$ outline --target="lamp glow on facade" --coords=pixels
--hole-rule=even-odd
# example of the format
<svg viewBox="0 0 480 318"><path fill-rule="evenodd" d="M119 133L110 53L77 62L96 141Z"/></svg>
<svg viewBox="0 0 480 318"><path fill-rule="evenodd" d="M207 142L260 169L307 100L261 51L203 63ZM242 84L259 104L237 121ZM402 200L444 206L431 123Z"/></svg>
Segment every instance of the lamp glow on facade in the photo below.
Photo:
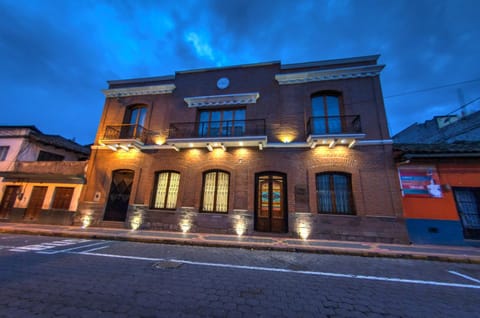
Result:
<svg viewBox="0 0 480 318"><path fill-rule="evenodd" d="M184 234L188 232L189 231L191 227L191 223L190 219L186 218L179 223L181 229Z"/></svg>
<svg viewBox="0 0 480 318"><path fill-rule="evenodd" d="M193 146L193 143L189 143L189 147L192 148L193 148L194 144Z"/></svg>
<svg viewBox="0 0 480 318"><path fill-rule="evenodd" d="M140 215L136 215L131 219L130 224L132 231L136 231L140 226L142 222L142 217Z"/></svg>
<svg viewBox="0 0 480 318"><path fill-rule="evenodd" d="M239 143L239 147L240 145L241 147L244 145L243 141L240 141Z"/></svg>
<svg viewBox="0 0 480 318"><path fill-rule="evenodd" d="M83 216L81 220L82 224L82 228L84 228L84 229L90 226L93 218L92 217L91 215L86 215L84 216Z"/></svg>
<svg viewBox="0 0 480 318"><path fill-rule="evenodd" d="M240 237L245 233L246 229L246 224L244 220L242 219L239 219L235 225L235 230L238 236Z"/></svg>

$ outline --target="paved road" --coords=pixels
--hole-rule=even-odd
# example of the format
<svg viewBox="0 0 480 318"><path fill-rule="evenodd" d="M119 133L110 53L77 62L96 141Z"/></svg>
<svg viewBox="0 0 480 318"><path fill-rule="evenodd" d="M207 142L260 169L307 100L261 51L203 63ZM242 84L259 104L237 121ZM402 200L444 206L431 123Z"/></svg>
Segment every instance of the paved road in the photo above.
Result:
<svg viewBox="0 0 480 318"><path fill-rule="evenodd" d="M475 265L396 259L365 258L359 257L230 249L60 238L1 234L0 239L0 317L308 317L478 317L480 298L480 265Z"/></svg>

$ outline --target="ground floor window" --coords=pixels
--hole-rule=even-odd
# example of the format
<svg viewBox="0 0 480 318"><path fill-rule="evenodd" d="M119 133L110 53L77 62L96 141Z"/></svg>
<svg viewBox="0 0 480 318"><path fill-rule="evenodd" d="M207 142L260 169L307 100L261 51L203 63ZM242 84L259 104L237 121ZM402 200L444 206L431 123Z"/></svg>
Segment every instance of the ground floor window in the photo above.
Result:
<svg viewBox="0 0 480 318"><path fill-rule="evenodd" d="M156 176L156 184L154 200L153 204L153 208L162 209L175 209L177 200L179 186L180 176L179 172L169 171L162 172L158 172Z"/></svg>
<svg viewBox="0 0 480 318"><path fill-rule="evenodd" d="M52 209L59 209L68 210L70 207L71 201L73 196L74 188L70 187L56 187L55 190L53 199L52 204Z"/></svg>
<svg viewBox="0 0 480 318"><path fill-rule="evenodd" d="M351 179L351 175L346 173L336 172L329 172L327 173L320 173L316 175L317 206L319 213L334 214L351 215L355 214L353 202Z"/></svg>
<svg viewBox="0 0 480 318"><path fill-rule="evenodd" d="M464 237L468 239L480 239L480 188L453 188L454 194L458 212L463 226L464 233Z"/></svg>
<svg viewBox="0 0 480 318"><path fill-rule="evenodd" d="M229 179L230 176L228 172L217 170L205 172L203 176L203 190L202 203L201 207L202 212L219 212L224 213L228 212Z"/></svg>

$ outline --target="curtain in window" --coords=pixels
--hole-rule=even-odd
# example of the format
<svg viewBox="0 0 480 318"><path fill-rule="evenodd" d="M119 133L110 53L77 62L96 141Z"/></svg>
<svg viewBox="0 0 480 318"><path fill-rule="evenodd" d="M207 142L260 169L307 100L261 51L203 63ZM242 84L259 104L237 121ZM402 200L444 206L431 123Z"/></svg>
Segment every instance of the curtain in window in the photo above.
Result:
<svg viewBox="0 0 480 318"><path fill-rule="evenodd" d="M203 204L203 208L201 208L205 211L214 211L215 190L216 176L216 172L210 172L205 175L204 192Z"/></svg>
<svg viewBox="0 0 480 318"><path fill-rule="evenodd" d="M157 188L156 193L154 205L155 208L159 208L174 209L176 206L180 176L180 174L175 172L164 172L158 174Z"/></svg>
<svg viewBox="0 0 480 318"><path fill-rule="evenodd" d="M225 172L218 171L214 171L205 174L204 179L204 184L203 201L202 210L206 212L228 212L228 202L229 180L229 174Z"/></svg>
<svg viewBox="0 0 480 318"><path fill-rule="evenodd" d="M328 213L333 211L332 193L330 187L330 176L327 174L321 174L317 176L317 200L319 212Z"/></svg>
<svg viewBox="0 0 480 318"><path fill-rule="evenodd" d="M347 214L352 214L354 213L351 200L352 195L350 175L339 173L323 173L317 175L317 199L318 209L320 213Z"/></svg>

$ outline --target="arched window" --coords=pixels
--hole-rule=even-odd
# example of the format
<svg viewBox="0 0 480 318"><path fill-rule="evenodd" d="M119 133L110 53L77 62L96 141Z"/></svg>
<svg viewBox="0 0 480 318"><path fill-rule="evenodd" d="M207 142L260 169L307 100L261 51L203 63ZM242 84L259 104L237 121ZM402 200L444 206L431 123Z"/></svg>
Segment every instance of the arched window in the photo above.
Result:
<svg viewBox="0 0 480 318"><path fill-rule="evenodd" d="M317 204L318 208L318 213L335 214L342 214L351 215L355 214L351 181L351 175L346 173L338 172L329 172L325 173L320 173L316 175Z"/></svg>
<svg viewBox="0 0 480 318"><path fill-rule="evenodd" d="M341 109L341 96L337 93L320 93L312 96L311 100L312 112L312 121L311 126L313 130L312 133L317 134L333 134L342 132Z"/></svg>
<svg viewBox="0 0 480 318"><path fill-rule="evenodd" d="M142 136L144 128L145 121L147 109L147 107L143 105L133 105L135 106L128 107L125 114L124 118L122 131L121 136L122 139L134 138L138 138Z"/></svg>
<svg viewBox="0 0 480 318"><path fill-rule="evenodd" d="M203 190L201 210L203 212L211 212L228 213L229 180L230 174L224 171L218 170L211 170L213 171L208 171L203 174Z"/></svg>
<svg viewBox="0 0 480 318"><path fill-rule="evenodd" d="M156 173L154 194L152 208L159 209L175 209L177 200L179 185L180 177L180 173L173 171L162 171Z"/></svg>

